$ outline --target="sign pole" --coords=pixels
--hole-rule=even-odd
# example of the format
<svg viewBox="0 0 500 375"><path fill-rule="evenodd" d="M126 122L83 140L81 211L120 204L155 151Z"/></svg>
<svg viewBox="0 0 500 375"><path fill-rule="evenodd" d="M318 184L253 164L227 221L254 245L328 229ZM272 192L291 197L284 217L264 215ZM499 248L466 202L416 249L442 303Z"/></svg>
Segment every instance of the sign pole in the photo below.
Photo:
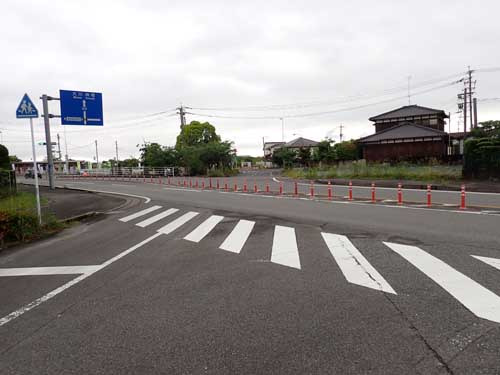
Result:
<svg viewBox="0 0 500 375"><path fill-rule="evenodd" d="M32 117L30 120L31 138L32 144L33 162L33 166L35 182L36 197L37 209L37 213L40 226L42 224L41 208L40 203L39 184L38 179L38 168L36 158L36 152L34 136L33 121Z"/></svg>

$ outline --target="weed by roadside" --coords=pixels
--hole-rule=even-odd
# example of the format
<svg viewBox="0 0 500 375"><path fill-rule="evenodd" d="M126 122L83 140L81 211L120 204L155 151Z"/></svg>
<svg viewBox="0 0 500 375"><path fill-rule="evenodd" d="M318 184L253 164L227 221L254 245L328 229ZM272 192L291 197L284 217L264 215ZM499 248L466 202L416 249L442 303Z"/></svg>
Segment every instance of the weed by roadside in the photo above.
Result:
<svg viewBox="0 0 500 375"><path fill-rule="evenodd" d="M358 164L354 163L348 165L332 166L325 168L291 169L283 171L283 175L288 177L300 179L337 178L381 179L408 180L412 180L430 182L437 182L456 181L461 179L461 166L425 165L419 165L403 164L394 166L383 164Z"/></svg>

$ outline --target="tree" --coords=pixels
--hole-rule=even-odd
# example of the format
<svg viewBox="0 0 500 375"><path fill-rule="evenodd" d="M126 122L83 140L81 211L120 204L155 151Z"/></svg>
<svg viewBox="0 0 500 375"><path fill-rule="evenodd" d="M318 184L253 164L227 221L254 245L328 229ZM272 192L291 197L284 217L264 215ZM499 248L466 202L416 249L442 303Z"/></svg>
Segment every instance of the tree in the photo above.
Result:
<svg viewBox="0 0 500 375"><path fill-rule="evenodd" d="M207 122L202 123L197 121L192 121L191 123L183 127L180 134L178 135L176 145L175 147L178 151L184 147L194 146L198 146L204 144L221 141L220 137L216 133L216 131L214 126Z"/></svg>
<svg viewBox="0 0 500 375"><path fill-rule="evenodd" d="M19 159L16 155L9 155L10 162L13 163L21 162L23 160Z"/></svg>
<svg viewBox="0 0 500 375"><path fill-rule="evenodd" d="M140 150L141 152L141 159L144 165L148 167L159 167L174 166L178 164L178 151L171 147L163 147L157 143L145 143Z"/></svg>
<svg viewBox="0 0 500 375"><path fill-rule="evenodd" d="M9 156L9 152L7 148L5 146L1 145L0 146L0 169L12 170L11 169L11 162Z"/></svg>
<svg viewBox="0 0 500 375"><path fill-rule="evenodd" d="M491 121L481 122L479 127L471 131L471 137L465 141L464 148L464 156L463 173L464 177L473 178L481 178L500 177L500 121Z"/></svg>
<svg viewBox="0 0 500 375"><path fill-rule="evenodd" d="M284 168L291 167L295 160L297 156L295 152L287 148L283 147L279 149L274 151L272 157L272 161L279 166Z"/></svg>
<svg viewBox="0 0 500 375"><path fill-rule="evenodd" d="M301 147L298 152L298 159L300 163L304 166L309 166L311 159L311 152L310 148L302 147Z"/></svg>
<svg viewBox="0 0 500 375"><path fill-rule="evenodd" d="M313 157L315 161L329 163L335 160L335 152L332 145L333 141L328 138L318 143L317 148L315 152Z"/></svg>
<svg viewBox="0 0 500 375"><path fill-rule="evenodd" d="M137 158L131 157L129 158L119 162L120 166L124 167L128 167L130 168L134 167L138 167L140 162Z"/></svg>
<svg viewBox="0 0 500 375"><path fill-rule="evenodd" d="M338 160L357 160L359 152L358 151L358 147L355 142L351 140L352 141L346 141L338 143L333 146L333 149L335 153L335 159Z"/></svg>

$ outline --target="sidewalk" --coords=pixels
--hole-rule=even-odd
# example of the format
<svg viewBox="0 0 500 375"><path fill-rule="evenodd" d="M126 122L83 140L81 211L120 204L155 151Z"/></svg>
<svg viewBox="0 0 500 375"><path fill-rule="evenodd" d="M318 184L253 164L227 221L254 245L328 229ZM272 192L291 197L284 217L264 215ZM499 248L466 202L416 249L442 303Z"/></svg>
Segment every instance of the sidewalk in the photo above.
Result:
<svg viewBox="0 0 500 375"><path fill-rule="evenodd" d="M40 197L48 200L48 205L47 209L55 215L58 220L65 220L89 213L108 211L125 203L127 199L123 197L87 192L63 189L50 190L48 187L40 186ZM18 191L35 192L34 186L18 184Z"/></svg>

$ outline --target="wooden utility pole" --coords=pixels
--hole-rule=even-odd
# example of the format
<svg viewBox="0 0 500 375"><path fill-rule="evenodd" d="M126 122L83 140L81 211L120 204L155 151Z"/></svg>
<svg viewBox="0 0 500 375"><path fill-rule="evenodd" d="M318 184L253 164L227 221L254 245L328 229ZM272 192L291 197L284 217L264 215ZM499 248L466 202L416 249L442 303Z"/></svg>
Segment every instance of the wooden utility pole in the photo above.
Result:
<svg viewBox="0 0 500 375"><path fill-rule="evenodd" d="M183 107L182 105L176 109L179 111L181 125L180 126L182 130L186 124L185 116L185 112Z"/></svg>
<svg viewBox="0 0 500 375"><path fill-rule="evenodd" d="M474 124L474 128L477 128L478 124L477 115L477 98L473 98L473 110Z"/></svg>
<svg viewBox="0 0 500 375"><path fill-rule="evenodd" d="M468 87L469 96L469 100L468 102L469 106L470 126L471 131L473 127L473 116L472 97L473 94L472 89L472 71L469 65L468 74L468 81L469 89Z"/></svg>

